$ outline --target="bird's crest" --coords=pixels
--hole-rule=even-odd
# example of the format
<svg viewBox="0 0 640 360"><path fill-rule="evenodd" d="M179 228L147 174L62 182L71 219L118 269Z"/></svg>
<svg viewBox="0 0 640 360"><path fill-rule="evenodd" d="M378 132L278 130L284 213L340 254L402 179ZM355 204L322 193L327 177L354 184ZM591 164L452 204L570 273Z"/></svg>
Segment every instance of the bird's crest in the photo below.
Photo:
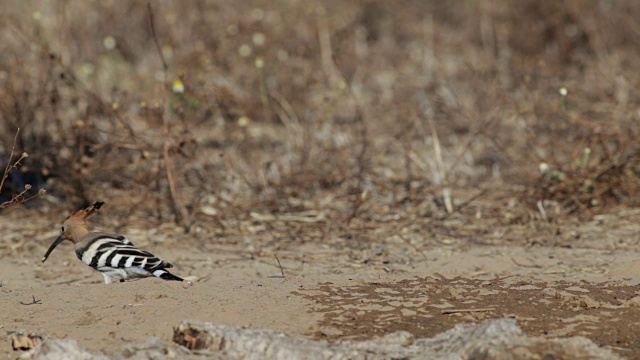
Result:
<svg viewBox="0 0 640 360"><path fill-rule="evenodd" d="M98 201L93 204L87 207L81 209L77 211L68 217L68 219L80 220L84 220L85 218L98 211L104 203L105 202Z"/></svg>

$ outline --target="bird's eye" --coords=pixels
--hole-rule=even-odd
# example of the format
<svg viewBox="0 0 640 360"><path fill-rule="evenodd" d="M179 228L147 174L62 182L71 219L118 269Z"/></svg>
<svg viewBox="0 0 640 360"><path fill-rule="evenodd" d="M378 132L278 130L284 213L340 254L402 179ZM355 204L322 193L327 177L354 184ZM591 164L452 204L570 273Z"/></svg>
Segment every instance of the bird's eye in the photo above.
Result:
<svg viewBox="0 0 640 360"><path fill-rule="evenodd" d="M61 228L61 233L64 233L65 232L65 228L63 225Z"/></svg>

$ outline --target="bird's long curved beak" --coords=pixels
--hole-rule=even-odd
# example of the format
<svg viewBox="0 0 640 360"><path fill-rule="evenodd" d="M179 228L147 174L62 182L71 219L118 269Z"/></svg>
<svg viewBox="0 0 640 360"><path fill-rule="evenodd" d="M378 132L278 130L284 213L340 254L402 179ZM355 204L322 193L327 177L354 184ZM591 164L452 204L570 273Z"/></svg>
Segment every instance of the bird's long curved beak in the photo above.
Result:
<svg viewBox="0 0 640 360"><path fill-rule="evenodd" d="M43 264L46 261L50 254L64 239L61 234L51 245L45 254L42 260Z"/></svg>

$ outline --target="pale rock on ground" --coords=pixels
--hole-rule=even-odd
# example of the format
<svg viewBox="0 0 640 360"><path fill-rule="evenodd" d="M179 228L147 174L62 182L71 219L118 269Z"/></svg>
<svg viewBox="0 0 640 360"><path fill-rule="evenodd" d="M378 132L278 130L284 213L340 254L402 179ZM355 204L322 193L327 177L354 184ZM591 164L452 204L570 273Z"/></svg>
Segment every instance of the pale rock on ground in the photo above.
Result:
<svg viewBox="0 0 640 360"><path fill-rule="evenodd" d="M159 338L152 338L144 344L127 347L122 354L113 355L113 359L199 359L208 358L257 360L262 359L280 360L299 359L313 360L372 359L440 359L444 360L471 359L603 359L615 360L621 358L609 350L600 348L588 339L579 337L549 339L541 337L529 337L524 335L514 319L504 319L485 320L480 324L460 324L451 329L432 338L416 339L407 332L396 332L379 339L359 342L347 341L332 343L290 337L278 331L224 326L208 323L189 321L182 321L175 330L174 341L193 349L188 351L185 347L167 347ZM103 356L94 356L83 350L72 340L45 340L26 358L54 360L72 359L95 360L108 359Z"/></svg>

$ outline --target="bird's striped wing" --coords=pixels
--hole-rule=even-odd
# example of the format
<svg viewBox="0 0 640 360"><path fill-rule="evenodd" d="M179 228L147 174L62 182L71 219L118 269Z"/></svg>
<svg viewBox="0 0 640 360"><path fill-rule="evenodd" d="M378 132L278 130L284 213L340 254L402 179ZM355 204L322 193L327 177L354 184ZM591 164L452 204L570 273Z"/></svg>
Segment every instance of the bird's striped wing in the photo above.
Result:
<svg viewBox="0 0 640 360"><path fill-rule="evenodd" d="M158 269L171 267L171 264L165 262L148 252L137 248L125 237L120 235L104 234L94 234L92 237L87 239L83 246L76 249L76 254L81 261L95 269L107 267L116 268L127 268L136 267L151 272Z"/></svg>

